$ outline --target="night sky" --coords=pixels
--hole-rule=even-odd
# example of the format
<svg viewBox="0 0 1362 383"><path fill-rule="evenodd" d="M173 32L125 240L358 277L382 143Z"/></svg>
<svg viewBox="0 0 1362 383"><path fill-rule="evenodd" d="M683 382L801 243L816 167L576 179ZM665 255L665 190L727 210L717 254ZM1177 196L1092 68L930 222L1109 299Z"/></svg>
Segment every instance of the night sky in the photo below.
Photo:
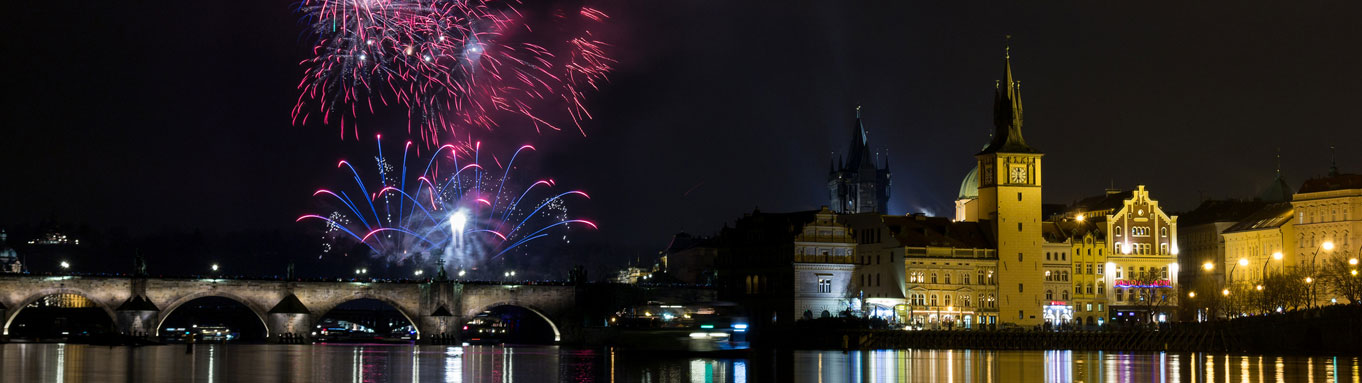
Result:
<svg viewBox="0 0 1362 383"><path fill-rule="evenodd" d="M1024 89L1026 141L1045 152L1045 201L1061 204L1101 192L1112 183L1124 189L1145 183L1156 198L1174 211L1190 209L1202 198L1253 197L1272 179L1275 153L1280 148L1284 174L1293 187L1328 170L1331 145L1338 145L1338 163L1343 172L1362 172L1362 118L1357 114L1362 101L1362 1L1085 2L799 2L784 4L704 0L588 2L614 17L602 34L618 64L608 84L588 100L596 119L585 122L586 138L573 131L536 134L527 126L508 126L481 134L489 141L538 144L538 172L592 193L592 201L574 204L574 212L600 222L599 233L582 233L574 243L608 249L614 258L656 252L679 230L708 234L745 212L807 210L827 204L826 176L832 152L846 152L855 106L862 105L872 148L889 154L894 177L889 213L922 212L949 216L957 188L992 128L992 88L1002 69L1003 36L1011 34L1014 70ZM262 230L306 231L293 218L318 210L311 191L341 181L334 161L372 155L372 133L406 139L404 119L369 118L359 140L333 126L289 124L302 60L311 44L289 1L92 2L27 2L0 14L5 69L0 144L0 227L35 225L46 220L143 235L190 228L211 232Z"/></svg>

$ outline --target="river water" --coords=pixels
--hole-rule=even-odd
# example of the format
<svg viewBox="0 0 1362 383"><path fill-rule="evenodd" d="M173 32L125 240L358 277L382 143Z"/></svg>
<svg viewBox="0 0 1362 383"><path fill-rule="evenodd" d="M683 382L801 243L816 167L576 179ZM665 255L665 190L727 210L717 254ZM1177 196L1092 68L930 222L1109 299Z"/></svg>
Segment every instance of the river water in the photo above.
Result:
<svg viewBox="0 0 1362 383"><path fill-rule="evenodd" d="M545 346L507 346L317 345L199 345L189 354L184 346L113 347L80 345L0 343L0 382L411 382L545 382L568 381L595 382L856 382L868 381L981 382L1091 382L1114 381L1167 382L1359 382L1358 357L1304 356L1271 356L1180 353L1134 353L1062 351L900 350L859 351L774 351L754 353L743 359L714 359L614 349L585 350Z"/></svg>

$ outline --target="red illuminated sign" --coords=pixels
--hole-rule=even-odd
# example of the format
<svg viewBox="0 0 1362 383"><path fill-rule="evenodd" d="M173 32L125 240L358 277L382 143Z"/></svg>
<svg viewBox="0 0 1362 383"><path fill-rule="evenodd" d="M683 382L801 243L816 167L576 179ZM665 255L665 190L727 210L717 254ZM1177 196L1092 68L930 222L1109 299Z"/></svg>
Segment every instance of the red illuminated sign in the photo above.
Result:
<svg viewBox="0 0 1362 383"><path fill-rule="evenodd" d="M1115 287L1128 288L1171 288L1171 280L1159 280L1142 283L1141 281L1129 280L1117 280L1113 283Z"/></svg>

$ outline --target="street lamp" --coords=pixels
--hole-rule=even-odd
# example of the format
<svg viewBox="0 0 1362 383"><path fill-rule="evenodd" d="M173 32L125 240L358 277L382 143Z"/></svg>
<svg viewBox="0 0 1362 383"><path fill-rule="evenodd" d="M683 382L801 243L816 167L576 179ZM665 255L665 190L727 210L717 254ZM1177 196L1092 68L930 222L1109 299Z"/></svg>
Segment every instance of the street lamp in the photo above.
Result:
<svg viewBox="0 0 1362 383"><path fill-rule="evenodd" d="M1222 295L1227 296L1231 293L1230 292L1228 288L1226 288L1222 290Z"/></svg>
<svg viewBox="0 0 1362 383"><path fill-rule="evenodd" d="M423 274L423 270L416 270L414 273L414 275L419 277L420 276Z"/></svg>
<svg viewBox="0 0 1362 383"><path fill-rule="evenodd" d="M213 272L217 272L219 269L219 265L215 263L211 265L211 269Z"/></svg>
<svg viewBox="0 0 1362 383"><path fill-rule="evenodd" d="M1191 298L1195 298L1196 294L1195 291L1192 291L1188 293L1188 297Z"/></svg>
<svg viewBox="0 0 1362 383"><path fill-rule="evenodd" d="M1202 266L1204 270L1208 271L1212 271L1215 267L1214 263L1209 261L1208 261L1202 264Z"/></svg>
<svg viewBox="0 0 1362 383"><path fill-rule="evenodd" d="M1310 265L1310 271L1305 283L1310 284L1314 280L1310 277L1314 274L1316 267L1316 259L1321 250L1331 252L1335 246L1332 241L1326 241L1322 243L1320 248L1315 250L1312 254ZM1315 295L1314 286L1312 285L1308 288L1309 296L1308 307L1314 308L1315 303Z"/></svg>
<svg viewBox="0 0 1362 383"><path fill-rule="evenodd" d="M61 261L60 263L60 267L63 269L69 269L71 264L66 261Z"/></svg>

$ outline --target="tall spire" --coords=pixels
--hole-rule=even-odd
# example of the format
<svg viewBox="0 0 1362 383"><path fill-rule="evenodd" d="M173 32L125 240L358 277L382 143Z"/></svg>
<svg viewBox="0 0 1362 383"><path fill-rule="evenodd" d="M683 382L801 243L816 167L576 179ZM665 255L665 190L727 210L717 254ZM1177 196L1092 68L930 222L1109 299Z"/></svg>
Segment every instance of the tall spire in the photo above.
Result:
<svg viewBox="0 0 1362 383"><path fill-rule="evenodd" d="M1336 147L1333 145L1330 146L1331 152L1331 164L1329 174L1329 176L1334 177L1339 175L1339 173L1336 161Z"/></svg>
<svg viewBox="0 0 1362 383"><path fill-rule="evenodd" d="M851 170L858 169L864 163L874 165L873 159L868 147L868 142L867 133L862 121L862 110L861 106L856 106L856 118L852 125L852 138L846 159L847 163L840 169L847 170Z"/></svg>
<svg viewBox="0 0 1362 383"><path fill-rule="evenodd" d="M1024 153L1035 153L1040 152L1026 145L1021 132L1023 117L1023 111L1020 93L1020 84L1013 76L1010 60L1010 42L1011 36L1007 36L1007 43L1005 43L1004 68L1002 80L995 83L995 96L994 117L995 133L993 139L983 153L1005 152Z"/></svg>

